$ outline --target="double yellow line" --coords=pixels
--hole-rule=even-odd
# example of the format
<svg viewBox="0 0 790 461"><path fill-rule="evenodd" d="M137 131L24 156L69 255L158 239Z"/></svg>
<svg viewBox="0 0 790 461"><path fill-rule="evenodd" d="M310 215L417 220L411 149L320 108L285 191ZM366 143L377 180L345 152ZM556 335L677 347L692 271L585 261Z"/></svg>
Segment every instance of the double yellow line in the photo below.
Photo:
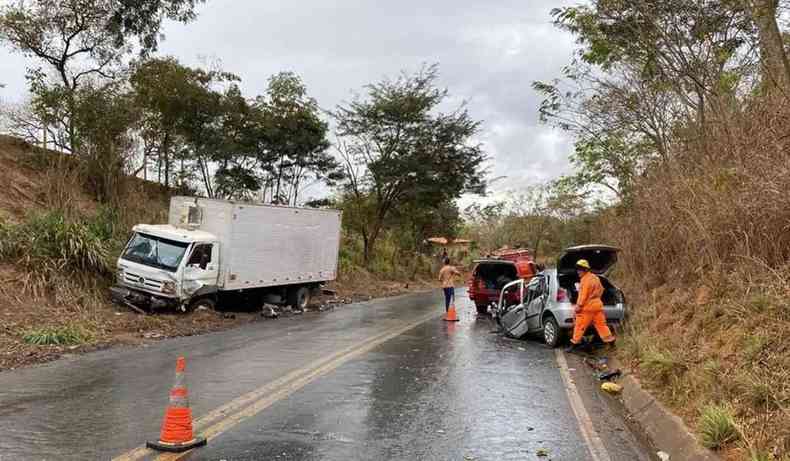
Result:
<svg viewBox="0 0 790 461"><path fill-rule="evenodd" d="M333 354L315 361L276 380L266 384L223 405L194 421L195 429L209 441L255 415L305 386L312 381L338 368L345 363L366 353L378 346L416 327L425 322L440 316L442 312L434 312L409 323L396 320L392 321L393 325L382 332L343 349ZM157 454L143 445L112 459L115 461L135 461ZM160 461L177 461L190 452L176 454L170 453L159 455L156 459Z"/></svg>

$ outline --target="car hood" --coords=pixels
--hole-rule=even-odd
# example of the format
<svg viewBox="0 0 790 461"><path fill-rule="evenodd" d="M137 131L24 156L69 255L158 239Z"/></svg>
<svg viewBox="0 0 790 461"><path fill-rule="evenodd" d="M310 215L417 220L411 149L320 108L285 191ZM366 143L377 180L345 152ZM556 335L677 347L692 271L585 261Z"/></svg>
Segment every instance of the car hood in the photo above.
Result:
<svg viewBox="0 0 790 461"><path fill-rule="evenodd" d="M599 274L604 274L617 262L619 249L615 247L606 245L584 245L567 248L560 257L557 264L557 269L559 273L571 273L576 270L575 266L577 261L581 259L586 259L590 264L592 272Z"/></svg>

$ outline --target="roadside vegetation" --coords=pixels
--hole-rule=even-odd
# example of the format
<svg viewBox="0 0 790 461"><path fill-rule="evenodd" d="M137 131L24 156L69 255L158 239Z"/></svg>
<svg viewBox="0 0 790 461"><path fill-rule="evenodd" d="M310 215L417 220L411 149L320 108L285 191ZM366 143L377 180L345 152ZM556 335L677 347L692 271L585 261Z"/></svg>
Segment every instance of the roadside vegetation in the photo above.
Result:
<svg viewBox="0 0 790 461"><path fill-rule="evenodd" d="M695 429L704 445L726 452L728 459L787 459L790 454L790 349L790 278L790 197L790 66L788 62L787 3L783 1L724 2L675 0L662 2L591 2L587 5L554 10L555 24L575 36L580 50L558 80L534 83L534 88L546 97L539 111L546 122L575 134L574 174L559 181L584 195L594 212L592 239L622 247L617 277L624 280L632 314L621 352L646 384ZM591 203L602 197L608 197L604 206Z"/></svg>
<svg viewBox="0 0 790 461"><path fill-rule="evenodd" d="M464 193L484 193L486 153L473 141L481 125L462 107L447 107L448 91L437 86L438 66L426 66L365 86L354 98L326 113L298 75L285 69L259 84L261 94L242 95L239 76L219 65L189 66L157 53L162 20L191 22L201 1L178 0L129 2L120 0L67 2L37 0L0 6L0 44L33 59L27 72L30 100L0 107L0 177L7 187L0 199L0 369L43 359L73 348L93 347L115 342L133 342L155 332L156 337L195 333L251 320L251 316L197 312L186 317L144 318L108 303L108 288L113 281L115 261L135 223L166 223L169 197L176 194L287 205L337 208L344 211L339 276L333 287L345 299L394 294L433 285L439 250L425 243L428 236L456 237L463 219L454 202ZM306 196L317 183L329 188L329 197ZM330 134L330 117L337 131Z"/></svg>

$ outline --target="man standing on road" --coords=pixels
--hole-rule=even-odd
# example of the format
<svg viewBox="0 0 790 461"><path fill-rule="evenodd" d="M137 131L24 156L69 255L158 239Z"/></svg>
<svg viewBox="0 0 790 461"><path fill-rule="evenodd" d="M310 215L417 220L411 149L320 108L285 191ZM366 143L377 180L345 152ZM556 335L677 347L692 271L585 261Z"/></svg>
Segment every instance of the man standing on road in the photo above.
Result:
<svg viewBox="0 0 790 461"><path fill-rule="evenodd" d="M601 298L604 290L599 278L591 272L591 267L587 260L582 259L575 264L580 280L580 286L575 309L575 320L574 331L570 346L565 351L572 352L578 347L587 328L592 324L595 328L600 338L607 344L613 344L616 340L607 326Z"/></svg>
<svg viewBox="0 0 790 461"><path fill-rule="evenodd" d="M445 303L446 311L448 311L452 301L454 301L454 280L456 276L461 276L461 274L455 267L450 264L450 258L445 257L443 261L444 264L439 273L439 280L442 286L445 298Z"/></svg>

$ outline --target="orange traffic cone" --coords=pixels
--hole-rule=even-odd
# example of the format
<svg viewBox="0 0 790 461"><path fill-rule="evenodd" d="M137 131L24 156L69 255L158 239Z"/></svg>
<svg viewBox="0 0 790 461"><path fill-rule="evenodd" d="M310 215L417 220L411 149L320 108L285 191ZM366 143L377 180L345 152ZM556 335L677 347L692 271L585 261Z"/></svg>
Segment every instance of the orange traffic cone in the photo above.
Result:
<svg viewBox="0 0 790 461"><path fill-rule="evenodd" d="M207 444L206 438L193 436L192 414L189 406L187 389L184 376L185 370L185 357L178 357L176 365L176 372L175 383L170 392L169 404L166 409L161 429L159 441L148 441L145 445L149 448L161 451L174 452L181 452Z"/></svg>
<svg viewBox="0 0 790 461"><path fill-rule="evenodd" d="M454 303L452 304L451 304L449 308L445 318L444 317L444 321L455 322L459 321Z"/></svg>

